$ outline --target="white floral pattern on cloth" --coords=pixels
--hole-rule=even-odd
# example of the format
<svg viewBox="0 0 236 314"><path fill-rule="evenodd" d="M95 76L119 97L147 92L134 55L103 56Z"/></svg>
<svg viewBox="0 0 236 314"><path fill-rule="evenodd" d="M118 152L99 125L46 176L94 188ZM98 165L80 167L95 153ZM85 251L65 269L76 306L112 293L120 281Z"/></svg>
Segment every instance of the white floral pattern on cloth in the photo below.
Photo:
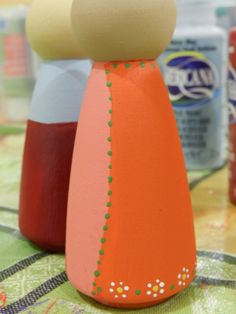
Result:
<svg viewBox="0 0 236 314"><path fill-rule="evenodd" d="M164 294L165 290L164 291L165 283L161 281L158 278L153 285L153 283L148 283L147 286L148 289L146 293L149 296L153 296L151 297L156 298L160 295Z"/></svg>
<svg viewBox="0 0 236 314"><path fill-rule="evenodd" d="M123 282L114 283L116 282L111 282L109 292L110 290L110 293L114 294L114 296L116 299L121 298L125 298L123 299L127 298L127 294L130 289L130 287L126 285L125 286Z"/></svg>
<svg viewBox="0 0 236 314"><path fill-rule="evenodd" d="M185 286L187 282L190 277L189 270L188 268L183 267L182 272L178 274L178 285L181 286Z"/></svg>

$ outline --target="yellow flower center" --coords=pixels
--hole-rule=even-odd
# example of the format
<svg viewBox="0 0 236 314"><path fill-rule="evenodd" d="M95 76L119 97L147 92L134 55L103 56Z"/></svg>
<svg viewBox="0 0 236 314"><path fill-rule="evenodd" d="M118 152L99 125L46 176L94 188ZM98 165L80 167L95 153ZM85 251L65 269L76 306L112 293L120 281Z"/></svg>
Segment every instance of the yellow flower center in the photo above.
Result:
<svg viewBox="0 0 236 314"><path fill-rule="evenodd" d="M117 293L122 294L123 292L123 288L119 287L118 289L117 287Z"/></svg>
<svg viewBox="0 0 236 314"><path fill-rule="evenodd" d="M185 281L187 279L187 275L185 274L183 274L182 279Z"/></svg>
<svg viewBox="0 0 236 314"><path fill-rule="evenodd" d="M152 290L154 291L152 292L158 292L159 288L158 286L154 286Z"/></svg>

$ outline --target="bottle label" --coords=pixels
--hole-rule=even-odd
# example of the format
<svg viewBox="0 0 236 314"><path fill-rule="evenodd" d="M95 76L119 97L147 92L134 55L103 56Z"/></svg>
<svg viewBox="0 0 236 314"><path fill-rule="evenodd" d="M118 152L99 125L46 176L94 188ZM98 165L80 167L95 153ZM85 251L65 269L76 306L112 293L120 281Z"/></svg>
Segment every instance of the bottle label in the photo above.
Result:
<svg viewBox="0 0 236 314"><path fill-rule="evenodd" d="M218 75L217 70L214 64L208 60L206 58L203 54L195 52L184 52L182 53L174 53L169 55L164 61L166 65L165 81L169 89L170 98L174 106L181 107L191 107L200 106L210 99L212 99L217 96L219 90L217 89L218 83Z"/></svg>
<svg viewBox="0 0 236 314"><path fill-rule="evenodd" d="M230 65L228 73L228 91L229 109L229 118L230 124L235 124L236 122L236 72Z"/></svg>
<svg viewBox="0 0 236 314"><path fill-rule="evenodd" d="M25 77L32 77L32 67L29 61L30 60L29 53L29 47L26 38L23 34L12 34L10 35L5 35L3 38L3 42L4 52L5 58L3 67L4 77L8 79L12 78Z"/></svg>
<svg viewBox="0 0 236 314"><path fill-rule="evenodd" d="M28 97L31 95L34 84L34 78L32 58L32 53L26 37L25 28L25 19L26 11L21 12L21 9L15 9L13 8L0 13L0 81L2 88L2 93L4 97Z"/></svg>
<svg viewBox="0 0 236 314"><path fill-rule="evenodd" d="M169 91L170 99L173 105L186 161L187 168L191 170L218 167L222 165L226 156L226 137L228 118L226 93L227 65L227 37L220 33L218 35L200 36L200 34L194 34L190 37L179 36L174 38L167 50L159 59L164 78Z"/></svg>

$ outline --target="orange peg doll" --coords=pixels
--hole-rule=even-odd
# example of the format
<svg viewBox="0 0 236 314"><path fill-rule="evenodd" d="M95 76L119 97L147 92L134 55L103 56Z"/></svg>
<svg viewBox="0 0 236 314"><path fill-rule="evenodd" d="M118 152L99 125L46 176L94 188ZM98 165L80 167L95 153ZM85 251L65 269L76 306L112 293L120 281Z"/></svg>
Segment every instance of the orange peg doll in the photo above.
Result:
<svg viewBox="0 0 236 314"><path fill-rule="evenodd" d="M72 22L75 34L80 43L83 52L95 61L87 86L75 142L69 196L67 228L67 271L71 282L80 292L106 305L122 308L140 308L153 305L163 301L185 289L194 280L196 263L196 250L191 203L183 156L174 115L162 77L155 60L166 48L172 36L175 26L176 13L175 2L171 0L147 0L143 1L129 0L124 1L116 0L75 0L72 9Z"/></svg>

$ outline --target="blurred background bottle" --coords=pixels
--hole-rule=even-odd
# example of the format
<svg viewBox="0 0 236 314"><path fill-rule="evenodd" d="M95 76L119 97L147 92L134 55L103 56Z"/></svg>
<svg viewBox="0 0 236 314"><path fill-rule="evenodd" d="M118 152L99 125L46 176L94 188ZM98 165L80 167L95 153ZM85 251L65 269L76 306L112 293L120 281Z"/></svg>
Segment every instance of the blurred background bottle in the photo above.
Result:
<svg viewBox="0 0 236 314"><path fill-rule="evenodd" d="M233 27L236 26L236 0L212 0L212 2L214 2L216 6L217 25L227 30L228 30Z"/></svg>
<svg viewBox="0 0 236 314"><path fill-rule="evenodd" d="M232 203L236 204L236 110L235 112L236 104L236 28L233 28L230 33L229 40L230 45L229 56L230 62L228 76L228 93L230 113L230 120L229 118L230 123L229 130L230 150L229 161L229 196Z"/></svg>
<svg viewBox="0 0 236 314"><path fill-rule="evenodd" d="M0 1L0 102L3 120L14 122L26 121L29 109L29 104L35 80L37 59L33 53L28 43L25 32L25 20L28 9L28 4L30 1L23 0L19 1L15 0L9 0L5 1Z"/></svg>
<svg viewBox="0 0 236 314"><path fill-rule="evenodd" d="M225 163L227 155L227 143L228 117L226 89L228 54L228 37L226 32L221 28L217 26L217 22L214 2L209 0L177 0L178 15L177 26L173 39L167 50L161 57L159 61L161 67L174 109L185 156L186 165L188 170L203 170L221 167Z"/></svg>

